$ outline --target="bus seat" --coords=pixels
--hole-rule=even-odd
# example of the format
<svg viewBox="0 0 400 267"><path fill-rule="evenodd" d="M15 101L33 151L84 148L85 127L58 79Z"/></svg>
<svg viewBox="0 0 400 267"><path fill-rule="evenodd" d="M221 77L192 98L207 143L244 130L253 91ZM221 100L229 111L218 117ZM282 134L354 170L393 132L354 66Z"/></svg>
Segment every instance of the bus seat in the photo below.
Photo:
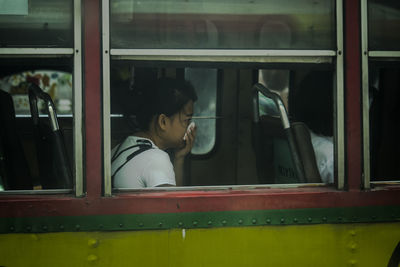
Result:
<svg viewBox="0 0 400 267"><path fill-rule="evenodd" d="M0 89L0 157L0 171L2 186L4 190L29 190L33 188L32 180L21 142L17 130L15 119L15 111L12 98L10 94Z"/></svg>
<svg viewBox="0 0 400 267"><path fill-rule="evenodd" d="M73 184L72 179L72 174L62 133L59 127L57 117L56 110L53 102L49 95L41 90L36 84L31 83L28 88L29 94L29 100L33 124L35 128L36 142L36 148L39 167L40 182L43 189L71 189ZM38 98L43 100L45 102L46 110L48 117L48 123L44 123L39 117L37 102Z"/></svg>
<svg viewBox="0 0 400 267"><path fill-rule="evenodd" d="M321 182L320 176L316 162L315 156L308 127L303 123L299 122L293 123L289 123L282 101L280 101L281 108L278 108L284 118L267 115L259 116L258 103L258 92L261 92L268 97L272 97L280 99L279 95L273 93L260 84L256 84L254 88L253 100L254 108L253 131L256 159L256 164L260 182L265 183L286 183Z"/></svg>
<svg viewBox="0 0 400 267"><path fill-rule="evenodd" d="M320 183L322 180L318 168L315 154L311 139L310 131L306 124L302 122L291 122L291 126L293 130L296 142L297 147L300 154L300 157L302 161L305 174L307 182L314 183Z"/></svg>

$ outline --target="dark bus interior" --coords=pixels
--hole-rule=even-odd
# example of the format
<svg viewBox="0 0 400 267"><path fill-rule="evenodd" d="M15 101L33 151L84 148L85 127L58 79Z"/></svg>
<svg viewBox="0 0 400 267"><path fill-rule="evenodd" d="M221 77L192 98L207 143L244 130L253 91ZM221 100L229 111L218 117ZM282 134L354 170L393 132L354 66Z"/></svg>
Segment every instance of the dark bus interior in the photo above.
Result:
<svg viewBox="0 0 400 267"><path fill-rule="evenodd" d="M27 58L2 58L0 66L1 128L1 151L2 156L1 167L1 185L4 190L60 189L72 189L73 152L73 125L72 100L72 85L69 80L72 76L72 59L67 57L60 59L45 58L41 59ZM37 105L39 114L37 124L32 117L32 109L29 102L28 89L31 84L36 84L48 93L56 107L58 125L61 131L52 131L51 126L51 121L46 110L46 104L39 99ZM67 173L69 177L66 183L62 178ZM59 161L60 154L66 165Z"/></svg>
<svg viewBox="0 0 400 267"><path fill-rule="evenodd" d="M280 120L273 103L259 94L259 124L254 123L253 86L258 82L279 94L286 107L290 121L305 123L308 132L331 137L334 144L335 136L334 96L335 92L333 67L328 64L245 64L209 63L198 63L123 61L111 61L111 143L113 147L134 131L129 112L129 89L133 82L165 76L189 79L196 88L199 98L195 106L195 121L198 126L198 143L186 161L184 185L189 186L245 185L301 183L293 168L293 161ZM60 177L53 171L55 163L52 159L54 148L49 137L45 137L49 127L49 118L44 110L40 110L40 122L43 129L39 132L33 124L30 111L22 111L16 106L23 96L26 102L28 92L23 82L31 82L43 85L41 69L72 74L72 59L66 57L62 59L3 58L0 65L1 95L1 138L2 154L1 174L3 190L60 189L72 189L74 185L55 181ZM400 68L398 62L372 62L371 66L370 99L371 181L387 181L396 180L400 173L398 161L400 149L398 140L399 132L399 86ZM68 161L68 169L73 171L73 103L68 112L58 111L58 119ZM31 78L5 88L7 77L29 71ZM312 177L307 174L305 182L322 182L333 183L334 179L327 182L317 175ZM44 90L52 97L56 107L61 101L48 85ZM315 152L309 149L304 156L310 159L315 170ZM310 147L310 133L306 134L300 143ZM69 96L73 100L72 84Z"/></svg>

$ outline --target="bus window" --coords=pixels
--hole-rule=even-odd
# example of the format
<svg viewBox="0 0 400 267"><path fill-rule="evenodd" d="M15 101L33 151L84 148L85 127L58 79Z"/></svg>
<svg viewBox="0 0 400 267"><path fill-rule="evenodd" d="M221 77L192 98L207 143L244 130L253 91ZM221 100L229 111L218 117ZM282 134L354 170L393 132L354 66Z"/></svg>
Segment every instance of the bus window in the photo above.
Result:
<svg viewBox="0 0 400 267"><path fill-rule="evenodd" d="M312 69L288 69L276 70L228 69L224 68L212 69L197 67L174 68L174 63L158 64L158 68L141 67L139 63L124 61L113 61L111 75L111 126L112 147L116 147L125 137L135 132L134 114L130 114L131 102L130 88L164 76L171 77L183 77L191 81L197 90L198 100L195 104L194 120L198 125L198 142L204 146L193 147L192 156L186 160L184 185L191 186L271 184L304 183L315 182L333 183L334 173L333 112L333 71L316 71ZM280 93L289 110L289 118L297 125L305 125L300 128L296 126L296 129L306 129L306 135L296 136L296 142L301 146L300 151L307 178L302 182L295 172L294 157L278 114L259 113L261 125L257 134L253 119L253 84L261 82ZM260 98L260 110L267 110L263 104L265 98ZM195 151L205 151L206 156ZM316 118L315 113L321 114ZM258 73L256 79L254 73ZM204 126L202 122L209 124Z"/></svg>
<svg viewBox="0 0 400 267"><path fill-rule="evenodd" d="M311 1L307 0L295 1L281 0L263 1L259 2L238 0L232 1L179 1L143 1L119 0L110 2L110 18L111 48L150 48L154 49L165 48L239 49L335 49L335 1L325 0Z"/></svg>
<svg viewBox="0 0 400 267"><path fill-rule="evenodd" d="M273 92L279 95L288 113L290 119L293 123L292 130L295 136L295 140L306 178L304 182L316 182L333 183L334 173L333 115L333 72L326 71L274 70L259 70L259 82L263 84ZM280 112L274 101L267 97L259 97L260 118L262 125L262 134L264 139L261 143L265 153L270 156L263 155L269 163L268 167L262 163L257 164L258 174L262 180L275 183L292 183L299 182L296 172L293 152L290 146L288 138L283 129ZM297 134L300 130L306 134ZM316 112L320 116L315 116Z"/></svg>
<svg viewBox="0 0 400 267"><path fill-rule="evenodd" d="M73 1L66 0L50 1L43 0L27 1L18 1L16 4L15 1L6 0L1 2L0 15L0 43L1 47L44 47L48 48L61 47L73 47Z"/></svg>
<svg viewBox="0 0 400 267"><path fill-rule="evenodd" d="M400 83L399 77L400 71L399 57L400 49L400 39L398 33L400 29L400 6L398 1L379 1L371 0L365 2L365 10L362 15L363 27L362 49L369 52L363 54L362 62L363 74L363 119L364 171L364 188L370 188L371 184L390 184L393 182L398 185L398 179L400 172L398 156L400 149L398 138L400 132L398 127L399 122L398 117L400 96L398 91Z"/></svg>
<svg viewBox="0 0 400 267"><path fill-rule="evenodd" d="M373 64L370 70L370 88L369 92L370 104L369 110L370 132L370 157L371 181L392 181L397 180L400 175L400 166L399 162L400 146L400 121L398 116L400 109L400 63L385 65L382 61L380 65Z"/></svg>
<svg viewBox="0 0 400 267"><path fill-rule="evenodd" d="M72 109L73 105L73 91L72 62L70 58L55 59L15 58L5 58L0 65L1 117L1 147L2 159L0 169L3 190L63 189L71 190L73 186L72 175L74 156L73 129L74 113ZM41 92L49 96L48 100L44 99ZM57 114L56 119L52 120L52 114ZM37 106L37 114L33 108ZM36 99L37 103L29 102Z"/></svg>

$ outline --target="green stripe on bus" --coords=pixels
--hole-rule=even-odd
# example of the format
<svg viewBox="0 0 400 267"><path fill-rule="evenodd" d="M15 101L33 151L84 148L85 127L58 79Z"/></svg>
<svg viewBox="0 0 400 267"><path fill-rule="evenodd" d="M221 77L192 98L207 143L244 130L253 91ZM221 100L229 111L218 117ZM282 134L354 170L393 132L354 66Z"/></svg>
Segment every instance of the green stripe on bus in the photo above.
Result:
<svg viewBox="0 0 400 267"><path fill-rule="evenodd" d="M149 214L129 214L107 215L73 216L35 217L0 218L0 233L28 233L93 231L145 230L183 228L187 229L194 228L232 227L251 226L284 225L323 224L348 223L362 223L385 222L400 221L400 206L379 206L375 207L357 207L335 208L294 209L274 210L256 210L234 211L208 212L169 213Z"/></svg>

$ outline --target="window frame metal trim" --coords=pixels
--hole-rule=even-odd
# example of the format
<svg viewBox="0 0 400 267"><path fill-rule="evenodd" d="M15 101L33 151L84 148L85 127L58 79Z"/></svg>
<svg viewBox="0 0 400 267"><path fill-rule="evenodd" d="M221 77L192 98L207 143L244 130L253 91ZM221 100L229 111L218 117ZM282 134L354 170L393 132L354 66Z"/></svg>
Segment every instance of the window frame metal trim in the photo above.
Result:
<svg viewBox="0 0 400 267"><path fill-rule="evenodd" d="M55 55L53 56L64 55L68 56L74 54L74 48L0 48L0 55L13 56L13 55L17 56L34 55Z"/></svg>
<svg viewBox="0 0 400 267"><path fill-rule="evenodd" d="M109 24L110 18L110 9L108 0L102 0L102 49L103 83L103 112L102 116L103 120L103 172L104 196L108 197L112 197L111 170L111 125L110 112L111 110L110 95L110 28Z"/></svg>
<svg viewBox="0 0 400 267"><path fill-rule="evenodd" d="M364 189L370 189L370 148L369 140L370 138L369 132L370 128L369 121L369 80L368 51L368 5L367 0L361 0L361 60L362 60L361 64L362 70L361 69L362 87L362 114L363 132L362 136L363 140L363 167L362 184Z"/></svg>
<svg viewBox="0 0 400 267"><path fill-rule="evenodd" d="M344 189L345 175L345 140L344 109L344 68L343 45L343 0L336 0L336 26L337 40L336 73L336 103L334 103L336 106L336 121L337 135L336 142L335 146L337 151L335 160L337 163L337 179L338 183L336 188L340 190Z"/></svg>
<svg viewBox="0 0 400 267"><path fill-rule="evenodd" d="M73 119L74 131L73 135L74 151L74 163L75 189L75 196L80 197L84 195L83 188L83 137L82 126L83 114L82 103L83 99L82 94L82 19L81 0L74 0L74 57L73 61L74 67L73 80L74 88L73 92L74 102L74 114Z"/></svg>

